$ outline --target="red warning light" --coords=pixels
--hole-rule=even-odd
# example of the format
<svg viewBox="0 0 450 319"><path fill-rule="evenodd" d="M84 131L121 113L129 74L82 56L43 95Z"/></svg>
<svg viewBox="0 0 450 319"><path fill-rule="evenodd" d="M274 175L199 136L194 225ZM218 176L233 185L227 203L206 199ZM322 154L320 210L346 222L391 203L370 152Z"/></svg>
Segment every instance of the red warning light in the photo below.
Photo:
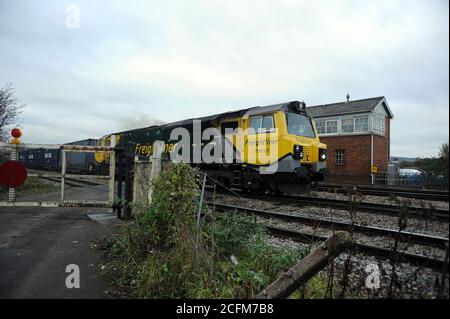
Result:
<svg viewBox="0 0 450 319"><path fill-rule="evenodd" d="M12 137L16 138L20 138L22 135L22 133L20 129L16 128L14 128L13 130L12 128L11 135Z"/></svg>

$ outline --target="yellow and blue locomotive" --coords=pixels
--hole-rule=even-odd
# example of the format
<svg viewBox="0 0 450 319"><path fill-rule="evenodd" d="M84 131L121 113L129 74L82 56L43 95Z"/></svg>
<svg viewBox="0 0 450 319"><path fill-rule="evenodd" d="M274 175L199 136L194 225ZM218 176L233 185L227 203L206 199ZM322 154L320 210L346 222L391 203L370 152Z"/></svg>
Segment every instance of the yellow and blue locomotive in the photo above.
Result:
<svg viewBox="0 0 450 319"><path fill-rule="evenodd" d="M123 149L128 156L147 158L152 155L154 142L159 139L165 142L165 155L173 161L184 161L196 166L223 185L240 189L289 193L298 193L308 189L312 182L323 179L326 172L327 146L320 142L314 122L308 113L304 102L293 101L274 105L254 107L210 116L132 130L108 135L99 140L99 145L111 145L111 140L115 140L117 146ZM104 154L99 153L95 155L98 164L105 160Z"/></svg>

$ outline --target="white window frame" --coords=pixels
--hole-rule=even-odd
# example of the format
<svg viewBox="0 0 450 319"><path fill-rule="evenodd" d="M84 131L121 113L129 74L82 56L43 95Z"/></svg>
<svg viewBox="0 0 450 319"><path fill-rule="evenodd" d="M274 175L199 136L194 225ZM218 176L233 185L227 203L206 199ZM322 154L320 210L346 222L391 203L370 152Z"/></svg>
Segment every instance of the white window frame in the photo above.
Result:
<svg viewBox="0 0 450 319"><path fill-rule="evenodd" d="M317 132L319 136L325 136L356 135L369 134L374 132L373 127L374 115L369 113L364 113L360 114L347 114L336 116L323 117L315 119L314 120L316 124ZM353 131L346 131L343 124L346 120L353 121ZM329 132L329 128L327 131L327 125L330 125L330 122L334 122L337 121L337 130L334 132ZM361 119L365 119L364 125L361 125ZM319 123L323 124L322 125L322 131L320 130ZM357 125L359 125L359 129L357 129ZM364 126L364 130L362 130L362 126Z"/></svg>
<svg viewBox="0 0 450 319"><path fill-rule="evenodd" d="M345 164L344 155L345 157L345 150L341 149L337 149L335 155L335 165L338 166L344 166Z"/></svg>
<svg viewBox="0 0 450 319"><path fill-rule="evenodd" d="M324 120L318 120L320 121L315 121L317 132L318 136L320 134L326 134L326 121ZM324 132L320 132L319 127L319 123L322 123L321 129L322 127L323 131Z"/></svg>
<svg viewBox="0 0 450 319"><path fill-rule="evenodd" d="M370 131L370 128L369 115L364 115L362 116L355 116L354 119L354 131L355 133L368 132ZM361 129L357 129L357 119L363 119L361 118L366 118L367 120L367 130L362 130L362 125L361 127L360 125Z"/></svg>
<svg viewBox="0 0 450 319"><path fill-rule="evenodd" d="M373 132L379 134L384 135L385 133L385 118L379 117L377 116L373 116L373 124L372 128Z"/></svg>
<svg viewBox="0 0 450 319"><path fill-rule="evenodd" d="M335 119L333 120L326 120L325 123L326 124L325 127L325 131L326 133L324 134L338 134L339 132L339 119ZM336 131L334 132L328 132L328 123L330 123L331 122L336 122Z"/></svg>
<svg viewBox="0 0 450 319"><path fill-rule="evenodd" d="M342 118L341 121L341 133L347 134L351 134L355 132L355 118L353 117L351 118ZM352 131L344 131L344 126L343 121L347 121L345 120L351 120L352 122ZM347 126L349 125L344 125Z"/></svg>

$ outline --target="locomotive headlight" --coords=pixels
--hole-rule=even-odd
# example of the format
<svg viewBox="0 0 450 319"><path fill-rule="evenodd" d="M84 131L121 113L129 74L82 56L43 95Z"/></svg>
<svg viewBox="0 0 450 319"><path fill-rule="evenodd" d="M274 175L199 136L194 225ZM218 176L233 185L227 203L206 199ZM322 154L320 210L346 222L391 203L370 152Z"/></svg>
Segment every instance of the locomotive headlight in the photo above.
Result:
<svg viewBox="0 0 450 319"><path fill-rule="evenodd" d="M302 159L304 154L303 153L303 147L300 145L294 145L293 153L294 159Z"/></svg>
<svg viewBox="0 0 450 319"><path fill-rule="evenodd" d="M321 161L325 161L327 158L327 150L325 149L319 149L319 160Z"/></svg>
<svg viewBox="0 0 450 319"><path fill-rule="evenodd" d="M305 102L293 101L291 102L289 102L288 105L289 109L296 112L305 112L306 110L306 104Z"/></svg>

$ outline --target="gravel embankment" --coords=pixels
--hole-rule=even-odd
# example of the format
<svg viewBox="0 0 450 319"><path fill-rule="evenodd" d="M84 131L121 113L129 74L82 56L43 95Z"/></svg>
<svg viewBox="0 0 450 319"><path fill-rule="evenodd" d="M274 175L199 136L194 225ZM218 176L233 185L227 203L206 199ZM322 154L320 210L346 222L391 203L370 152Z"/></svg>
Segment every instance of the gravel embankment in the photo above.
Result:
<svg viewBox="0 0 450 319"><path fill-rule="evenodd" d="M392 265L390 261L385 259L364 254L356 253L351 256L350 261L351 267L348 273L348 286L344 298L384 298L389 297L389 288L391 283L392 273ZM393 292L392 297L397 298L437 298L439 292L437 284L441 282L441 273L428 268L421 268L405 263L400 263L395 266L396 270L397 283L393 287ZM345 263L349 258L349 253L345 252L334 259L334 270L333 274L334 280L333 298L339 297L342 288L341 281L344 276ZM280 245L294 249L304 247L305 244L295 242L291 240L269 236L268 241L274 245ZM366 281L368 277L377 267L379 271L379 288L366 288ZM446 275L444 294L440 297L449 298L448 271ZM329 265L317 274L326 278L331 274Z"/></svg>
<svg viewBox="0 0 450 319"><path fill-rule="evenodd" d="M402 197L389 197L381 196L365 195L360 196L364 200L362 201L380 204L395 205L399 205L399 203L406 204L410 206L421 208L431 208L431 207L443 209L449 209L449 202L441 201L433 201L416 199L412 198ZM335 199L344 200L351 200L352 195L348 195L339 193L316 191L311 191L308 195L319 198Z"/></svg>

